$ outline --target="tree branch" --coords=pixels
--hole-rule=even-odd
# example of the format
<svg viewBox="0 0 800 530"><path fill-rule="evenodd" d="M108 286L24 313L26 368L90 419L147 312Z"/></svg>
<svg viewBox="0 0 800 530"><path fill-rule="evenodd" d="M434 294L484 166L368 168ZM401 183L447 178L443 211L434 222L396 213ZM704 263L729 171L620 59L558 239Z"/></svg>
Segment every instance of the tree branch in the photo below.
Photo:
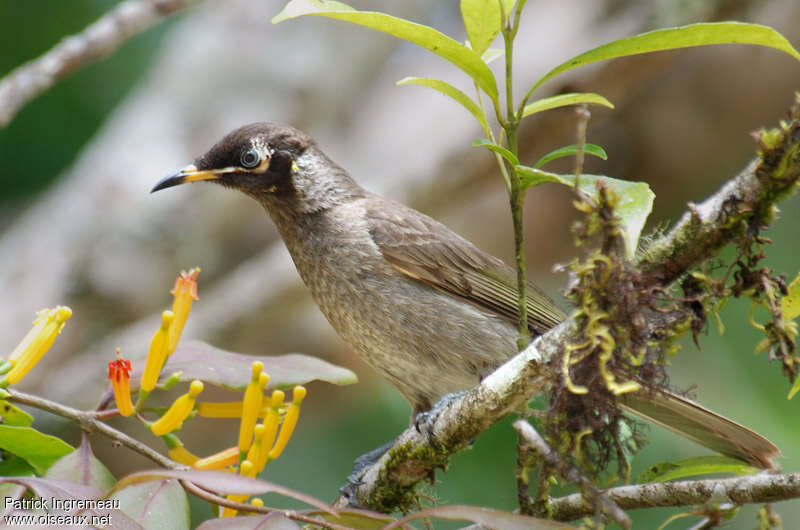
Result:
<svg viewBox="0 0 800 530"><path fill-rule="evenodd" d="M9 395L9 400L18 403L34 407L74 421L86 432L97 432L127 447L151 460L157 464L168 469L183 469L187 467L162 455L145 444L110 426L100 420L95 412L82 411L33 395L7 388L6 391Z"/></svg>
<svg viewBox="0 0 800 530"><path fill-rule="evenodd" d="M8 125L25 104L52 87L55 83L89 64L109 55L118 49L125 41L157 24L170 14L186 6L190 0L127 0L117 6L80 33L64 39L45 54L14 69L0 81L0 128Z"/></svg>
<svg viewBox="0 0 800 530"><path fill-rule="evenodd" d="M431 476L434 470L445 466L450 456L467 445L479 434L515 411L532 396L542 392L552 379L550 363L570 340L573 321L569 319L535 340L524 350L508 361L474 388L438 407L422 433L412 426L399 436L391 449L373 465L359 471L354 477L358 483L335 504L343 507L352 502L386 512L413 507L413 488L420 481ZM647 283L655 288L666 285L691 268L709 259L723 246L745 230L755 227L760 228L773 220L775 203L789 195L795 188L800 177L800 97L790 113L791 121L772 131L762 133L759 138L761 150L758 157L741 173L700 205L689 204L687 213L671 232L656 243L640 262ZM703 502L708 499L695 495L680 504ZM657 490L665 485L653 485Z"/></svg>
<svg viewBox="0 0 800 530"><path fill-rule="evenodd" d="M726 182L720 190L700 204L689 203L688 209L670 232L651 246L638 264L647 283L666 286L688 271L692 267L714 256L745 229L762 227L774 221L774 204L792 193L800 176L800 130L797 123L800 118L800 95L790 111L790 120L782 138L778 139L777 144L765 145L770 133L762 131L754 134L761 147L761 155L750 163L738 176Z"/></svg>
<svg viewBox="0 0 800 530"><path fill-rule="evenodd" d="M766 503L796 498L800 497L800 473L772 474L763 472L753 475L723 479L712 479L641 484L616 487L605 491L605 495L624 510L652 507L672 507L727 502L737 505L753 503ZM549 507L553 519L561 521L570 521L594 514L594 508L582 494L577 493L560 498L552 499Z"/></svg>

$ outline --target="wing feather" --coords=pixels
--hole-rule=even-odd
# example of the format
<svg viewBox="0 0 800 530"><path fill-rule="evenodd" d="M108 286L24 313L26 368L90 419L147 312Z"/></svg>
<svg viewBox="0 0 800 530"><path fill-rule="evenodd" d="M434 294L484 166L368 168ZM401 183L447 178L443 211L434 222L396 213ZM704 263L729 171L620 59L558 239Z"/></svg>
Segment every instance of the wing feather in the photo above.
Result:
<svg viewBox="0 0 800 530"><path fill-rule="evenodd" d="M516 274L513 269L497 258L481 250L440 223L400 204L372 205L366 214L372 238L388 262L397 270L408 276L502 316L512 322L516 322L518 318ZM534 284L529 283L527 293L528 324L531 331L540 335L564 319L565 315L551 299Z"/></svg>

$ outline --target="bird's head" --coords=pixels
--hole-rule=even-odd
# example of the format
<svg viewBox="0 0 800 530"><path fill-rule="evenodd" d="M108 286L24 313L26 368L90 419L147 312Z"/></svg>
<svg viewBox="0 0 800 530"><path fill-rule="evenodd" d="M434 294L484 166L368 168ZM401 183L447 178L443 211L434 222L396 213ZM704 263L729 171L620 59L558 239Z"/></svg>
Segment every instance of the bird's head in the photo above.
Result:
<svg viewBox="0 0 800 530"><path fill-rule="evenodd" d="M240 127L227 135L193 163L160 181L153 187L152 192L190 182L207 180L237 189L255 198L268 207L277 204L283 207L289 206L300 211L316 211L327 207L351 194L354 188L359 189L345 172L318 150L313 139L304 133L288 126L266 122L261 122Z"/></svg>

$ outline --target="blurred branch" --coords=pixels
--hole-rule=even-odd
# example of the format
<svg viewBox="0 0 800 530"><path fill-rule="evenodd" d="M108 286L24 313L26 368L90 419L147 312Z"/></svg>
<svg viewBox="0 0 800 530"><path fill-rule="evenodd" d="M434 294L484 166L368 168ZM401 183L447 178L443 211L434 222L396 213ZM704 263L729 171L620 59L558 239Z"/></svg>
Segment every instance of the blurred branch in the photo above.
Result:
<svg viewBox="0 0 800 530"><path fill-rule="evenodd" d="M421 480L431 477L436 468L445 468L450 455L467 446L476 436L519 408L532 396L542 392L555 376L550 362L571 341L574 324L571 318L538 337L524 350L503 365L474 388L434 407L422 429L412 426L399 436L392 447L374 464L354 474L346 492L337 502L337 506L345 506L351 502L388 512L413 506L413 487ZM800 179L800 97L790 112L790 121L782 122L780 128L759 133L760 156L701 205L689 205L689 210L671 233L655 242L640 264L646 275L645 284L657 289L670 282L687 270L712 258L721 247L743 233L763 228L774 219L775 203L791 194ZM735 482L754 487L751 498L737 493L736 498L749 502L769 502L769 488L761 482ZM800 496L800 487L792 484L795 475L776 476L776 486L785 479L790 487L781 490L783 498ZM701 488L694 496L674 497L672 506L707 502L710 495L700 496ZM653 496L639 494L640 507ZM630 507L611 497L622 508ZM681 492L670 487L663 492ZM659 325L653 320L654 333ZM664 485L647 485L658 489Z"/></svg>
<svg viewBox="0 0 800 530"><path fill-rule="evenodd" d="M608 489L603 493L624 510L652 507L673 507L728 502L738 505L753 503L765 503L792 499L800 497L800 473L773 474L763 473L740 477L641 484L624 486ZM553 519L561 521L570 521L595 514L593 506L582 494L577 493L563 497L552 499L548 507Z"/></svg>
<svg viewBox="0 0 800 530"><path fill-rule="evenodd" d="M28 102L49 89L57 82L89 64L113 53L127 40L157 24L170 14L186 6L192 0L127 0L117 6L80 33L66 38L43 55L18 67L0 80L0 127L5 127Z"/></svg>

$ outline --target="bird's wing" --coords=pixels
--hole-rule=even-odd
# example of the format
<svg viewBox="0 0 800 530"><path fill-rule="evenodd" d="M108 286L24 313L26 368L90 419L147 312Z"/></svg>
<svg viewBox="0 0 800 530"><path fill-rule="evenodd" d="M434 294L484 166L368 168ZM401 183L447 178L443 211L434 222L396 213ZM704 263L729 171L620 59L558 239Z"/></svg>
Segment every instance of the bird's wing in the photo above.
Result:
<svg viewBox="0 0 800 530"><path fill-rule="evenodd" d="M385 258L396 270L454 296L459 297L482 308L493 312L513 322L518 321L516 274L513 269L497 258L481 250L440 223L409 208L393 203L387 208L380 203L369 208L366 214L371 236ZM551 299L532 283L528 283L527 295L528 327L537 334L543 333L563 320L566 316Z"/></svg>

